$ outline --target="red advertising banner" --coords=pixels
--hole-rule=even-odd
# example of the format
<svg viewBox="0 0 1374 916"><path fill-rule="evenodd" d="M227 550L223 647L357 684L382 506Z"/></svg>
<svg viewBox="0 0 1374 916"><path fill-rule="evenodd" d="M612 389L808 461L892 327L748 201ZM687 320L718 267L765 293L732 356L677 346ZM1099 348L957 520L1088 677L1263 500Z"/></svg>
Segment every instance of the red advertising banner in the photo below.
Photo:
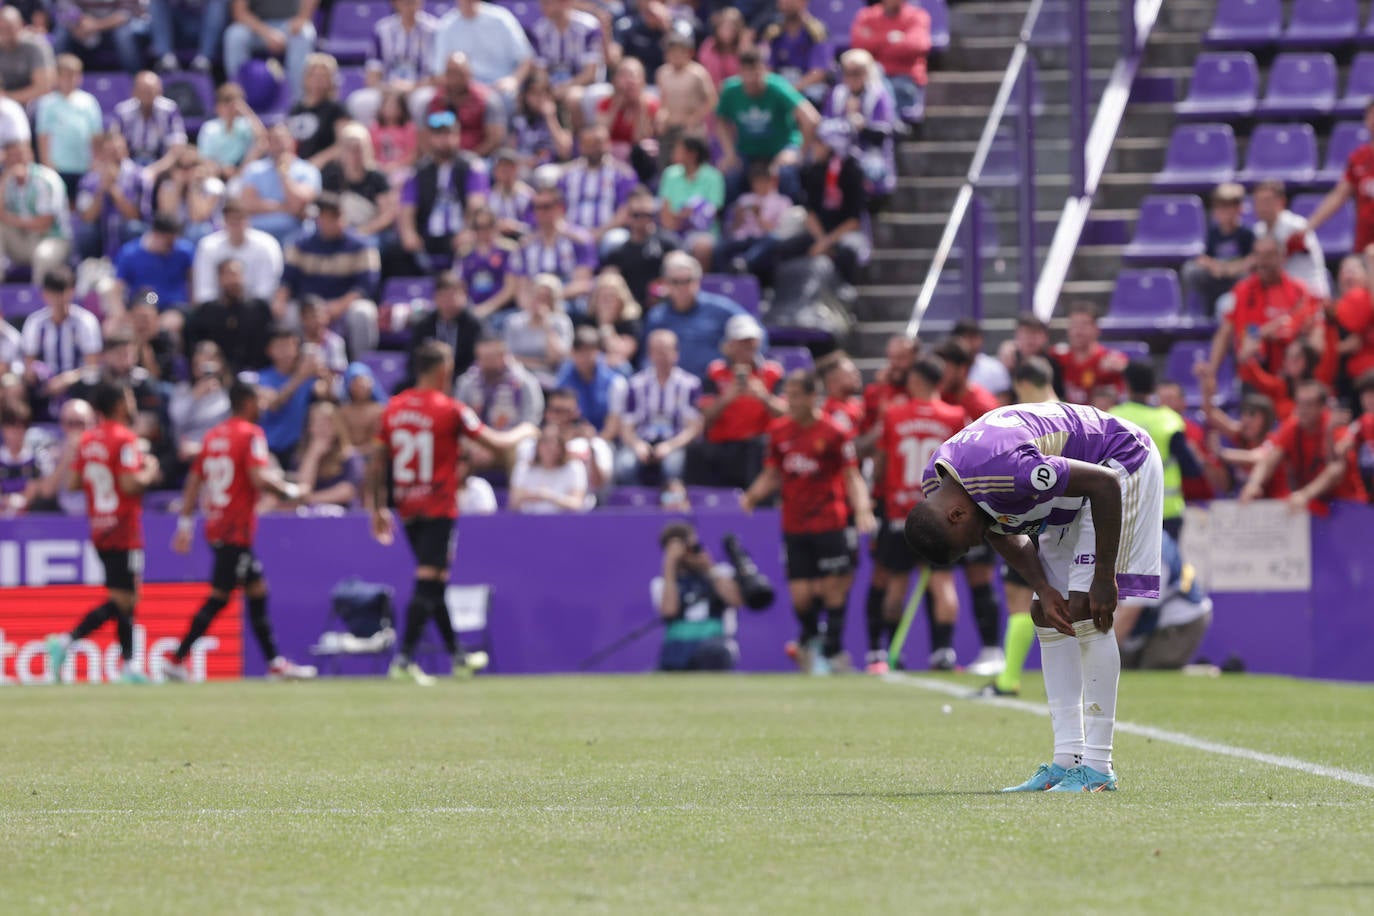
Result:
<svg viewBox="0 0 1374 916"><path fill-rule="evenodd" d="M50 585L38 587L0 588L0 684L39 684L52 682L45 640L49 635L67 633L87 612L107 599L104 587L85 585ZM174 652L192 617L208 594L209 586L203 583L144 583L135 615L134 649L136 662L154 680L163 680L162 669ZM242 633L244 624L237 596L218 615L208 633L196 643L187 661L195 680L241 678L243 670ZM117 679L120 669L120 652L113 622L70 648L64 672L67 682L100 683Z"/></svg>

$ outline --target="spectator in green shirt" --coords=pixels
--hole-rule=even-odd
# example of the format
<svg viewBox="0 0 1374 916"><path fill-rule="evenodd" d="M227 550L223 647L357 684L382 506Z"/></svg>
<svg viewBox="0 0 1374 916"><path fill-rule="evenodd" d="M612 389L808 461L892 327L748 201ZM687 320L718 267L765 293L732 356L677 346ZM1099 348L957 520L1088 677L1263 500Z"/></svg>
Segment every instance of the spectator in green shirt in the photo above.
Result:
<svg viewBox="0 0 1374 916"><path fill-rule="evenodd" d="M69 199L74 199L77 185L81 177L92 168L92 139L103 130L103 117L99 103L92 95L81 89L83 66L79 58L68 53L57 57L56 89L42 97L37 104L36 131L41 162L58 173L62 177Z"/></svg>
<svg viewBox="0 0 1374 916"><path fill-rule="evenodd" d="M665 170L660 182L659 193L662 200L660 225L687 241L689 247L702 263L710 263L714 242L719 233L719 217L723 210L725 198L725 179L719 170L710 163L710 150L705 140L695 136L687 136L679 140L673 153L673 164Z"/></svg>
<svg viewBox="0 0 1374 916"><path fill-rule="evenodd" d="M759 160L776 162L780 170L780 182L783 192L796 201L800 195L797 165L802 144L810 142L820 118L815 108L785 79L770 72L757 49L747 49L739 54L739 75L726 80L721 89L717 108L720 140L723 150L720 168L727 178L727 203L743 192L749 164Z"/></svg>

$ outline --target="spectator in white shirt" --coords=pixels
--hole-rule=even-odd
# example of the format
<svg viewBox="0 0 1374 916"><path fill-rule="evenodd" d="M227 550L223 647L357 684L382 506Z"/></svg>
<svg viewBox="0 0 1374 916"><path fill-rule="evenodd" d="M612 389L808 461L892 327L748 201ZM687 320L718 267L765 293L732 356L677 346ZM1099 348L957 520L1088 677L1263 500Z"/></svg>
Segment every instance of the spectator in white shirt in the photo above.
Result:
<svg viewBox="0 0 1374 916"><path fill-rule="evenodd" d="M247 211L238 199L231 197L225 201L222 212L225 228L205 236L197 245L192 267L192 303L197 304L214 300L218 295L217 272L221 263L230 258L243 264L249 298L271 301L280 285L283 268L282 247L272 235L250 226Z"/></svg>
<svg viewBox="0 0 1374 916"><path fill-rule="evenodd" d="M1256 240L1272 235L1285 255L1283 271L1303 284L1314 297L1325 298L1330 296L1330 285L1323 252L1314 232L1310 231L1307 220L1288 209L1286 190L1282 181L1271 180L1259 183L1252 195L1256 219L1254 230Z"/></svg>
<svg viewBox="0 0 1374 916"><path fill-rule="evenodd" d="M459 451L458 478L462 482L457 498L459 516L488 515L495 514L499 508L495 492L489 481L471 473L472 468L469 452L465 447Z"/></svg>
<svg viewBox="0 0 1374 916"><path fill-rule="evenodd" d="M566 512L585 512L589 507L587 498L588 488L586 469L583 463L570 455L561 432L555 424L548 424L543 428L536 446L535 460L531 463L517 466L512 476L511 489L511 506L519 512L534 514L552 514Z"/></svg>
<svg viewBox="0 0 1374 916"><path fill-rule="evenodd" d="M523 28L511 12L500 6L478 0L458 0L456 8L440 20L435 40L435 52L432 59L435 76L442 76L447 62L452 54L461 52L467 56L475 80L498 91L509 104L532 67L533 50Z"/></svg>

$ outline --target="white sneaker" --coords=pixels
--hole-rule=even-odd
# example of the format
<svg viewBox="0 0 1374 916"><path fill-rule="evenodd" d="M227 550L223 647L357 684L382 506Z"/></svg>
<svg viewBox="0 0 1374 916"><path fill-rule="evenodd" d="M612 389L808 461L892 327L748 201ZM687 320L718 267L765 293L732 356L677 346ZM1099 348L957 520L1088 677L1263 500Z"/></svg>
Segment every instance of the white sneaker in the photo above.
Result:
<svg viewBox="0 0 1374 916"><path fill-rule="evenodd" d="M1005 658L1002 649L997 647L985 647L980 652L974 662L969 665L967 669L968 673L982 677L994 677L1002 673L1005 667Z"/></svg>
<svg viewBox="0 0 1374 916"><path fill-rule="evenodd" d="M957 662L957 656L955 651L951 648L933 650L929 657L928 663L931 670L946 671L951 671L955 669Z"/></svg>
<svg viewBox="0 0 1374 916"><path fill-rule="evenodd" d="M163 674L166 681L182 683L188 683L194 680L192 674L185 664L168 661L163 666Z"/></svg>
<svg viewBox="0 0 1374 916"><path fill-rule="evenodd" d="M199 73L210 74L212 70L212 63L207 57L197 54L191 62L191 69Z"/></svg>
<svg viewBox="0 0 1374 916"><path fill-rule="evenodd" d="M316 678L318 672L314 666L302 665L295 664L280 656L272 661L268 673L268 678L272 680L307 680Z"/></svg>
<svg viewBox="0 0 1374 916"><path fill-rule="evenodd" d="M435 678L425 673L419 665L413 662L402 664L393 662L388 671L388 678L395 680L413 680L416 685L426 687L433 686L436 682Z"/></svg>
<svg viewBox="0 0 1374 916"><path fill-rule="evenodd" d="M176 55L169 52L161 57L158 61L158 68L164 72L174 72L180 70L180 64Z"/></svg>

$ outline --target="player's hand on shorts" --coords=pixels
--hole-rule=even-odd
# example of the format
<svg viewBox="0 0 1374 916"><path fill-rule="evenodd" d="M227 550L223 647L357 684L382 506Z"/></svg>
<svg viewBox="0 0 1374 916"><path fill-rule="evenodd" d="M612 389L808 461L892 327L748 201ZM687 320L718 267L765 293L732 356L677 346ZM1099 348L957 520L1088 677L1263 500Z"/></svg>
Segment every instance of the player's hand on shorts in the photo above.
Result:
<svg viewBox="0 0 1374 916"><path fill-rule="evenodd" d="M374 539L384 546L390 546L394 540L393 518L389 510L382 509L373 512L371 520L371 528Z"/></svg>
<svg viewBox="0 0 1374 916"><path fill-rule="evenodd" d="M867 535L876 532L878 525L872 510L860 513L856 513L855 521L855 525L859 533Z"/></svg>
<svg viewBox="0 0 1374 916"><path fill-rule="evenodd" d="M1099 631L1105 633L1110 631L1113 623L1114 615L1118 602L1118 591L1114 571L1109 570L1095 575L1089 590L1089 607L1093 620Z"/></svg>
<svg viewBox="0 0 1374 916"><path fill-rule="evenodd" d="M189 553L192 543L193 537L193 532L189 530L180 529L175 532L172 542L172 547L173 551L179 554L185 554Z"/></svg>
<svg viewBox="0 0 1374 916"><path fill-rule="evenodd" d="M1057 590L1052 587L1047 586L1042 589L1036 589L1044 614L1046 623L1055 630L1070 636L1076 636L1067 599Z"/></svg>
<svg viewBox="0 0 1374 916"><path fill-rule="evenodd" d="M755 507L752 499L747 491L741 493L739 499L739 507L746 513L751 513Z"/></svg>

